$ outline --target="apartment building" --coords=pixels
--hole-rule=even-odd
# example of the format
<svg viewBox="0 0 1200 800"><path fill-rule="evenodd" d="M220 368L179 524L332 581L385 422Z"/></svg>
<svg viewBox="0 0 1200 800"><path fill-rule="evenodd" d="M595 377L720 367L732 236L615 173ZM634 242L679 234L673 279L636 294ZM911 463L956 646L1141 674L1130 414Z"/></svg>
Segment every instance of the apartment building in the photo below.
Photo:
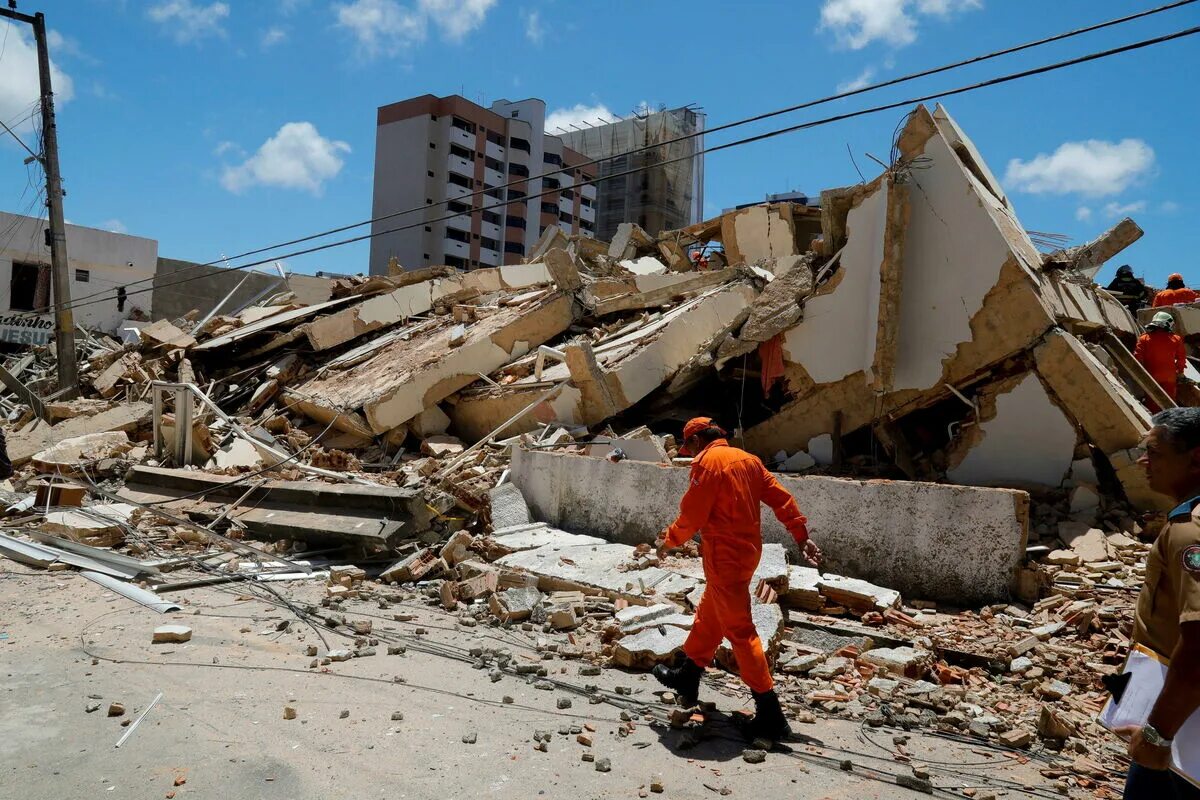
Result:
<svg viewBox="0 0 1200 800"><path fill-rule="evenodd" d="M468 269L521 262L548 226L559 226L565 233L595 236L597 186L583 183L595 177L594 167L580 167L588 159L564 145L560 138L544 134L545 102L534 98L515 102L498 100L487 109L456 95L441 98L425 95L378 108L372 216L377 217L429 204L428 210L373 222L370 256L371 274L386 274L392 257L406 270L441 264Z"/></svg>
<svg viewBox="0 0 1200 800"><path fill-rule="evenodd" d="M602 240L611 240L621 222L634 222L653 235L699 222L703 218L704 158L702 150L706 115L697 108L686 106L671 110L640 111L629 117L604 124L587 124L550 132L561 137L565 145L593 160L602 160L597 166L600 179L595 235Z"/></svg>

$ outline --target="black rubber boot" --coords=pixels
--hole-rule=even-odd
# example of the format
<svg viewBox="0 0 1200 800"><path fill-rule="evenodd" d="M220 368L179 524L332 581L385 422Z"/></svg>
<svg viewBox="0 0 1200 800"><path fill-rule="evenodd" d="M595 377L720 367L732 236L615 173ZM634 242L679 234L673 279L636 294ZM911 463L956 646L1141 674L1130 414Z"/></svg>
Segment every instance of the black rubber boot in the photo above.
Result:
<svg viewBox="0 0 1200 800"><path fill-rule="evenodd" d="M774 743L784 740L791 736L792 731L782 711L777 694L773 689L762 693L751 692L755 700L756 714L746 727L746 735L752 741L759 739L764 739Z"/></svg>
<svg viewBox="0 0 1200 800"><path fill-rule="evenodd" d="M661 664L654 667L653 672L654 677L663 685L675 691L677 695L677 701L680 706L691 708L698 704L698 695L700 680L705 670L689 658L685 658L683 662L679 667L671 668Z"/></svg>

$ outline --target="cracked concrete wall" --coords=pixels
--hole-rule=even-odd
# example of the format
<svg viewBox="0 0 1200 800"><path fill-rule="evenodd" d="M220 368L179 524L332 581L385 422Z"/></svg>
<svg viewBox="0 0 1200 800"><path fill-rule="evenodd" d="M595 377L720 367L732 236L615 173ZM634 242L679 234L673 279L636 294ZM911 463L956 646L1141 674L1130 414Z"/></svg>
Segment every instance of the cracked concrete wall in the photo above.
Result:
<svg viewBox="0 0 1200 800"><path fill-rule="evenodd" d="M878 320L880 268L884 257L884 237L887 223L888 187L881 177L867 187L862 198L847 216L848 241L841 255L840 267L831 280L805 302L803 321L784 334L783 353L785 361L802 365L813 381L819 384L836 382L856 372L869 370L874 362Z"/></svg>
<svg viewBox="0 0 1200 800"><path fill-rule="evenodd" d="M1028 373L1013 386L994 397L992 417L976 423L975 442L957 465L947 470L947 478L955 483L984 486L1026 486L1059 487L1071 466L1078 436L1074 425L1053 402L1035 373Z"/></svg>
<svg viewBox="0 0 1200 800"><path fill-rule="evenodd" d="M960 346L977 338L971 323L996 285L1006 264L1017 264L1016 280L1028 281L1031 277L1015 255L1008 236L998 226L993 212L1000 203L968 170L924 109L915 114L910 126L926 126L929 137L905 156L927 158L910 172L910 216L904 244L905 284L901 298L894 382L895 389L927 390L942 382L946 362L957 356ZM976 352L977 368L1014 351L1005 345L1002 352ZM1041 331L1054 323L1047 314L1042 316Z"/></svg>
<svg viewBox="0 0 1200 800"><path fill-rule="evenodd" d="M857 481L815 476L778 476L808 517L814 540L823 548L830 572L868 580L899 591L907 598L926 598L959 603L985 602L1006 597L1016 568L1024 557L1028 526L1029 495L1020 491L898 481ZM521 490L536 518L574 533L583 533L626 544L649 543L678 513L678 502L688 487L689 469L628 460L615 464L599 458L516 449L512 463L512 480ZM763 541L784 544L795 562L799 555L791 537L764 506Z"/></svg>
<svg viewBox="0 0 1200 800"><path fill-rule="evenodd" d="M730 259L729 264L753 264L757 261L796 254L795 227L789 204L773 204L748 207L722 218L722 243Z"/></svg>

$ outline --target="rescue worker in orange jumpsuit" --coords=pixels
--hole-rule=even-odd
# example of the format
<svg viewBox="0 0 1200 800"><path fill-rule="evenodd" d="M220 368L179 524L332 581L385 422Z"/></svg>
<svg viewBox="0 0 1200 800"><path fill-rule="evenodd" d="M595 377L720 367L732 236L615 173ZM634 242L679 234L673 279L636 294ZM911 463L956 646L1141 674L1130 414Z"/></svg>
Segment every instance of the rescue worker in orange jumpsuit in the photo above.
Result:
<svg viewBox="0 0 1200 800"><path fill-rule="evenodd" d="M1186 349L1182 337L1173 334L1174 319L1169 312L1156 312L1151 321L1146 324L1146 333L1139 337L1135 349L1134 356L1173 400L1177 399L1177 381L1187 365Z"/></svg>
<svg viewBox="0 0 1200 800"><path fill-rule="evenodd" d="M1168 288L1160 291L1156 295L1152 303L1154 308L1175 305L1195 303L1200 296L1196 291L1186 287L1182 275L1178 273L1173 273L1168 278Z"/></svg>
<svg viewBox="0 0 1200 800"><path fill-rule="evenodd" d="M682 706L693 706L697 702L700 679L724 638L730 640L741 677L751 690L757 709L748 731L751 739L764 738L777 742L791 733L776 695L767 660L751 616L751 579L761 558L760 502L766 503L792 535L806 560L814 566L820 563L821 551L808 537L807 522L793 498L756 456L728 445L725 432L706 416L690 420L684 428L682 454L695 456L691 466L690 485L681 502L679 517L655 541L661 557L668 548L679 547L702 530L701 550L706 586L683 650L686 658L677 669L659 665L653 671L659 682L677 691Z"/></svg>

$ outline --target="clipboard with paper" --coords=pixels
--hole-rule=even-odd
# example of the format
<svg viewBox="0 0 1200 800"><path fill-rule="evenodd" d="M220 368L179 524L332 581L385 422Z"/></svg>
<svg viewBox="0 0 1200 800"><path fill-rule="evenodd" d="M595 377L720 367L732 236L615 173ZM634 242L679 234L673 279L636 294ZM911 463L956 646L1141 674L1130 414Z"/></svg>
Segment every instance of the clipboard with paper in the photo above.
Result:
<svg viewBox="0 0 1200 800"><path fill-rule="evenodd" d="M1123 692L1109 699L1099 717L1099 723L1110 730L1130 726L1139 727L1145 724L1163 688L1167 671L1168 662L1146 647L1134 644L1123 672L1130 676ZM1172 769L1193 784L1200 788L1200 710L1189 718L1175 736L1172 751Z"/></svg>

